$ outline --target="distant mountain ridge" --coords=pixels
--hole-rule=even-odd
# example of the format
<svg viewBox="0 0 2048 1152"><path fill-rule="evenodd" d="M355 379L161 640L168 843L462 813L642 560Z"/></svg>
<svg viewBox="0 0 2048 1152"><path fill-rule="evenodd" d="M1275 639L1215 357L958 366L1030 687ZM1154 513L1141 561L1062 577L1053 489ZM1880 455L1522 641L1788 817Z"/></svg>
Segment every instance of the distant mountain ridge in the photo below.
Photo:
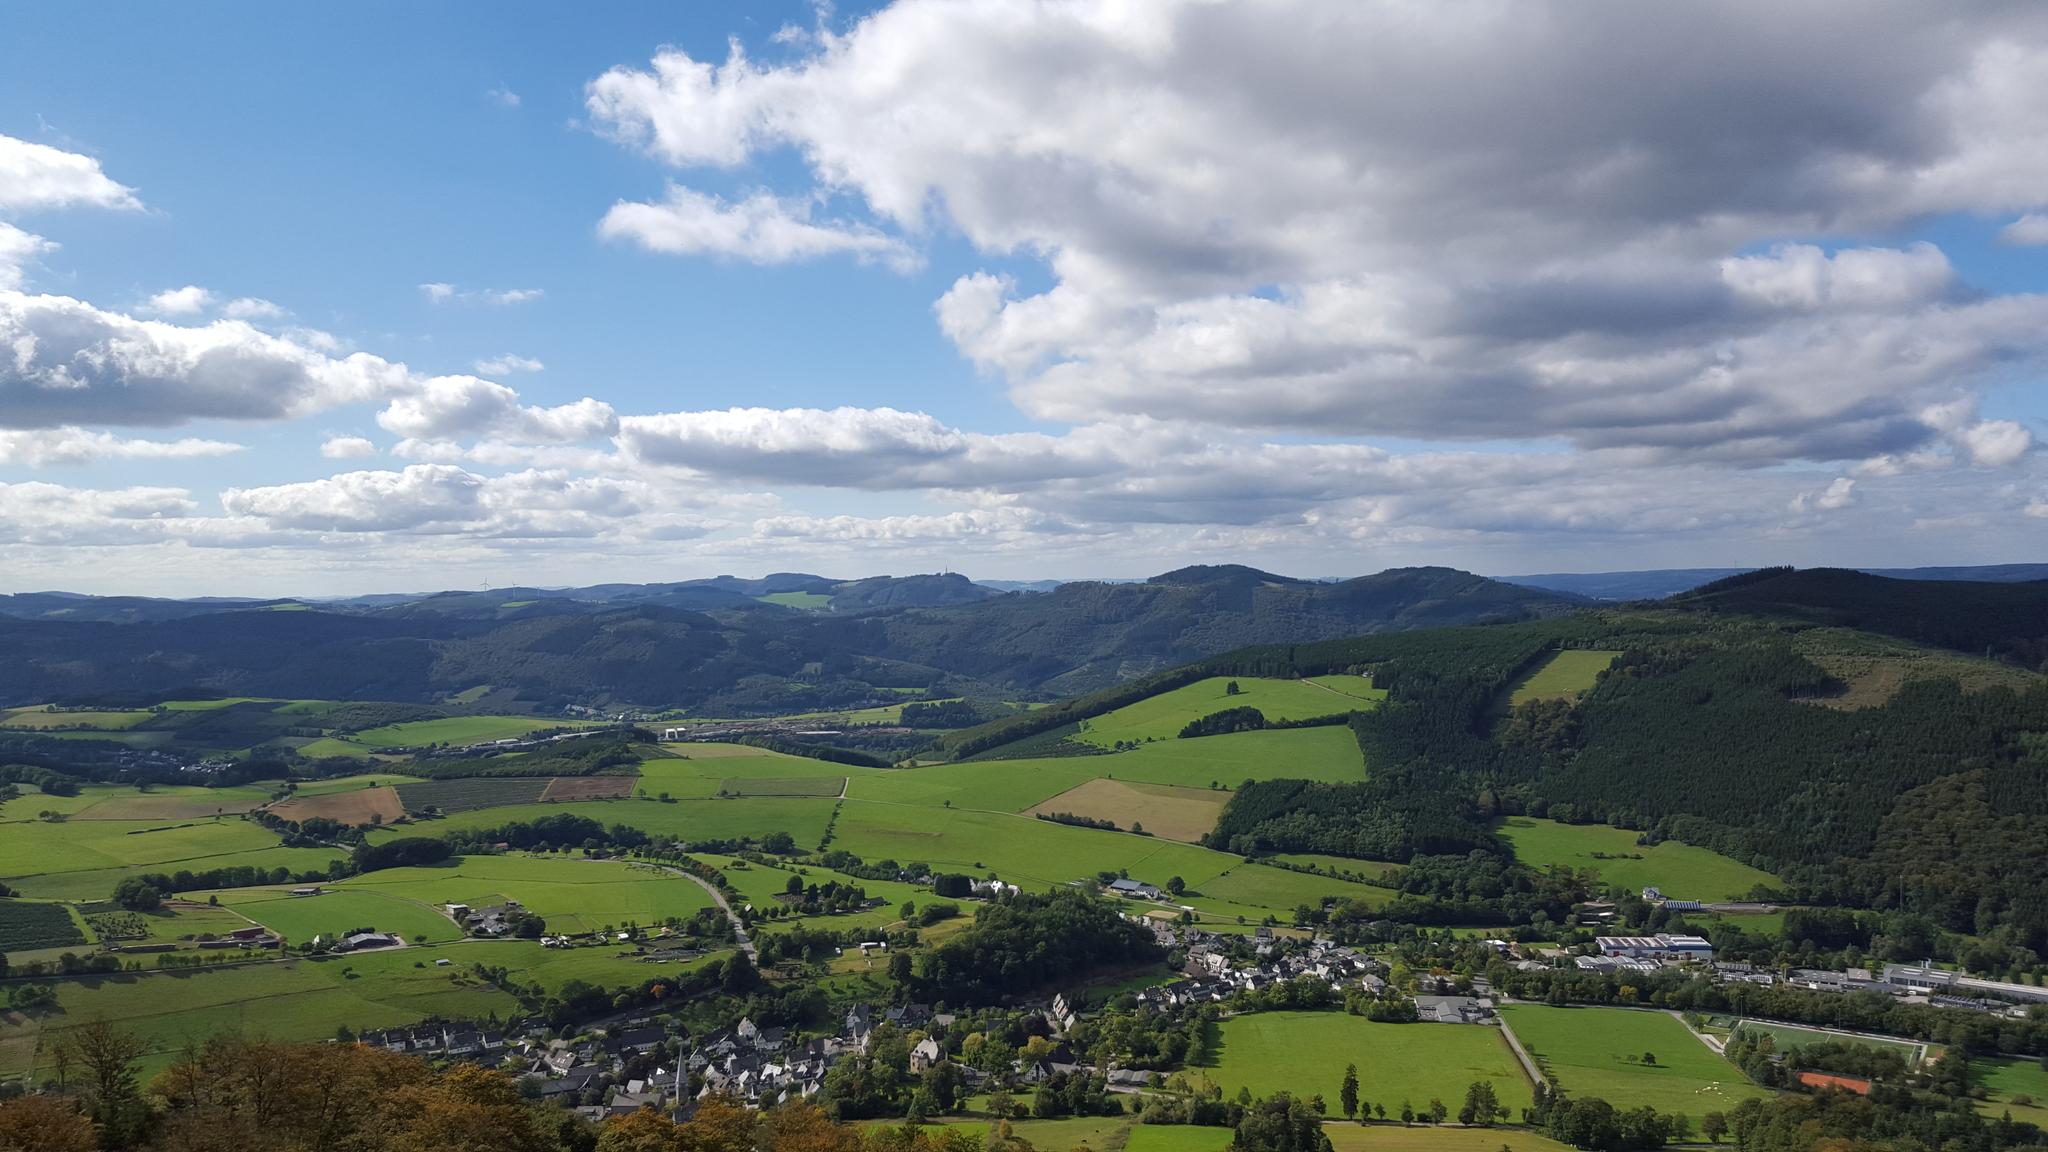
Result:
<svg viewBox="0 0 2048 1152"><path fill-rule="evenodd" d="M1616 601L1664 599L1728 577L1759 570L1755 568L1731 567L1644 570L1585 573L1552 573L1493 577L1502 582L1578 595L1597 600ZM2048 562L1998 565L1853 569L1867 574L1901 580L2001 583L2048 580Z"/></svg>
<svg viewBox="0 0 2048 1152"><path fill-rule="evenodd" d="M1040 593L1001 593L954 574L839 581L799 574L560 590L513 588L324 604L279 600L230 605L128 598L52 599L42 594L0 598L0 647L16 657L0 667L0 704L159 699L179 693L428 701L487 684L505 704L546 709L577 702L659 707L710 705L735 715L847 706L902 687L987 694L1079 692L1250 643L1298 643L1380 631L1529 619L1571 611L1578 599L1442 568L1399 569L1336 583L1306 581L1238 566L1184 568L1137 583L1074 582ZM785 592L827 601L764 602Z"/></svg>

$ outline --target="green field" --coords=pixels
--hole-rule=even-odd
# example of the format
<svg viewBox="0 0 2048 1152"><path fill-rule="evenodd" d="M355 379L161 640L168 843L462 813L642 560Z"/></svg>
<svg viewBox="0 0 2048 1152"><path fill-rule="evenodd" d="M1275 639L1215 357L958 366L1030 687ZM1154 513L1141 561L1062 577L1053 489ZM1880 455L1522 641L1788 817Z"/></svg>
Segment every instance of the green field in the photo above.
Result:
<svg viewBox="0 0 2048 1152"><path fill-rule="evenodd" d="M19 729L44 729L75 728L110 731L130 728L151 718L156 714L148 710L98 711L48 711L40 706L0 710L0 727Z"/></svg>
<svg viewBox="0 0 2048 1152"><path fill-rule="evenodd" d="M731 796L790 796L837 797L845 787L846 776L812 776L808 777L723 777L719 783L719 792Z"/></svg>
<svg viewBox="0 0 2048 1152"><path fill-rule="evenodd" d="M1504 1019L1549 1078L1574 1095L1602 1097L1620 1109L1647 1104L1661 1112L1684 1114L1696 1123L1706 1112L1724 1110L1746 1098L1768 1096L1769 1092L1750 1083L1739 1070L1710 1049L1679 1020L1661 1011L1614 1008L1565 1008L1516 1003L1501 1008ZM1643 1061L1645 1052L1656 1055L1654 1066Z"/></svg>
<svg viewBox="0 0 2048 1152"><path fill-rule="evenodd" d="M433 1016L458 1019L509 1018L520 1012L515 998L474 978L470 967L477 963L508 967L512 980L555 988L574 978L611 987L639 981L665 970L604 947L550 950L525 941L469 941L350 956L293 960L60 981L56 985L59 1011L40 1020L0 1015L0 1079L36 1068L49 1075L52 1034L71 1024L101 1018L117 1021L143 1039L149 1050L141 1065L144 1078L169 1063L183 1045L229 1029L279 1040L315 1041L330 1038L342 1025L358 1030L406 1025Z"/></svg>
<svg viewBox="0 0 2048 1152"><path fill-rule="evenodd" d="M323 885L324 891L318 896L292 897L289 888L250 888L221 890L215 894L221 905L282 935L288 942L301 943L320 935L335 936L355 930L373 930L399 934L410 940L442 941L458 939L463 935L456 925L433 909L408 899L376 891L357 891Z"/></svg>
<svg viewBox="0 0 2048 1152"><path fill-rule="evenodd" d="M1109 748L1121 741L1173 740L1189 722L1229 708L1254 707L1269 721L1304 719L1373 707L1383 695L1366 686L1361 678L1335 678L1356 681L1342 690L1303 680L1234 678L1241 691L1235 696L1226 693L1231 677L1213 677L1171 690L1083 722L1077 740Z"/></svg>
<svg viewBox="0 0 2048 1152"><path fill-rule="evenodd" d="M1125 1152L1222 1152L1233 1142L1234 1130L1229 1128L1179 1125L1138 1124L1131 1129L1125 1147Z"/></svg>
<svg viewBox="0 0 2048 1152"><path fill-rule="evenodd" d="M2009 1111L2014 1119L2048 1127L2048 1072L2037 1059L1978 1058L1971 1062L1972 1083L1987 1090L1989 1096L1977 1104L1979 1112L1993 1119ZM2032 1102L2024 1104L2014 1102L2023 1097Z"/></svg>
<svg viewBox="0 0 2048 1152"><path fill-rule="evenodd" d="M525 804L471 810L406 825L371 830L370 840L381 841L404 836L442 836L451 831L469 831L560 814L584 816L607 825L621 824L686 843L701 841L763 837L775 831L788 831L801 847L815 847L822 840L836 800L806 797L751 797L731 799L684 799L670 804L646 798L634 798Z"/></svg>
<svg viewBox="0 0 2048 1152"><path fill-rule="evenodd" d="M1715 901L1738 900L1759 884L1776 887L1782 884L1776 877L1713 852L1669 840L1650 847L1638 846L1636 832L1602 825L1569 825L1521 817L1505 819L1499 830L1521 862L1540 868L1556 865L1595 870L1605 883L1628 889L1657 886L1670 898Z"/></svg>
<svg viewBox="0 0 2048 1152"><path fill-rule="evenodd" d="M1283 853L1273 855L1273 859L1339 873L1346 873L1363 876L1382 876L1400 866L1389 862L1370 861L1311 853Z"/></svg>
<svg viewBox="0 0 2048 1152"><path fill-rule="evenodd" d="M1358 1125L1335 1123L1323 1127L1336 1152L1502 1152L1571 1152L1569 1146L1525 1129L1502 1129L1422 1126L1406 1127L1395 1124ZM1459 1101L1444 1101L1455 1111Z"/></svg>
<svg viewBox="0 0 2048 1152"><path fill-rule="evenodd" d="M353 741L370 749L441 744L460 746L504 739L515 739L543 729L591 727L591 722L512 716L458 716L438 719L414 721L364 730L352 736Z"/></svg>
<svg viewBox="0 0 2048 1152"><path fill-rule="evenodd" d="M829 607L832 601L832 595L813 592L783 592L760 595L753 598L759 602L806 610L821 610Z"/></svg>
<svg viewBox="0 0 2048 1152"><path fill-rule="evenodd" d="M347 858L347 852L334 849L272 847L253 850L104 868L34 874L7 878L7 882L27 896L79 901L108 899L117 883L128 877L162 873L170 875L182 870L196 872L225 867L284 868L293 873L313 871L325 872L333 861Z"/></svg>
<svg viewBox="0 0 2048 1152"><path fill-rule="evenodd" d="M459 935L435 909L451 902L478 908L503 904L509 897L546 920L550 930L577 934L632 923L651 926L673 916L686 919L712 902L702 888L692 881L648 866L564 856L461 856L444 865L388 869L351 878L334 887L338 895L365 900L365 909L376 908L375 899L406 905L442 922L436 927L421 919L431 935ZM291 901L280 910L301 917L320 915L318 907L327 895ZM253 918L262 919L256 910L244 908Z"/></svg>
<svg viewBox="0 0 2048 1152"><path fill-rule="evenodd" d="M54 875L144 865L175 871L175 866L196 869L215 866L201 861L279 845L279 836L256 824L235 818L182 821L170 825L151 821L85 820L75 819L60 823L32 821L8 825L0 840L0 877L33 896L37 881Z"/></svg>
<svg viewBox="0 0 2048 1152"><path fill-rule="evenodd" d="M1436 1097L1456 1111L1472 1081L1491 1080L1502 1103L1516 1114L1533 1102L1532 1088L1497 1028L1488 1025L1386 1024L1339 1012L1273 1012L1235 1016L1220 1023L1221 1044L1205 1074L1223 1088L1227 1099L1246 1086L1258 1097L1283 1089L1299 1096L1321 1093L1334 1108L1346 1063L1358 1065L1361 1097L1395 1115L1404 1099L1421 1111Z"/></svg>
<svg viewBox="0 0 2048 1152"><path fill-rule="evenodd" d="M1607 669L1620 654L1614 651L1578 649L1564 649L1555 653L1517 685L1510 696L1510 705L1518 705L1533 700L1574 699L1593 686L1599 673Z"/></svg>

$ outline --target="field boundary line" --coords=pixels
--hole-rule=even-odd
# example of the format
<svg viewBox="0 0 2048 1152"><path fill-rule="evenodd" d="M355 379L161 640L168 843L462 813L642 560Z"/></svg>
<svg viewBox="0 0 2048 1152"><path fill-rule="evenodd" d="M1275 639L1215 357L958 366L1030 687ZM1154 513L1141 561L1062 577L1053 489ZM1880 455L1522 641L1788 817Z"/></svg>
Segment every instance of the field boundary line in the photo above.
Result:
<svg viewBox="0 0 2048 1152"><path fill-rule="evenodd" d="M1499 1014L1501 1034L1531 1082L1532 1091L1536 1085L1547 1085L1548 1081L1532 1056L1526 1049L1514 1032L1505 1014Z"/></svg>

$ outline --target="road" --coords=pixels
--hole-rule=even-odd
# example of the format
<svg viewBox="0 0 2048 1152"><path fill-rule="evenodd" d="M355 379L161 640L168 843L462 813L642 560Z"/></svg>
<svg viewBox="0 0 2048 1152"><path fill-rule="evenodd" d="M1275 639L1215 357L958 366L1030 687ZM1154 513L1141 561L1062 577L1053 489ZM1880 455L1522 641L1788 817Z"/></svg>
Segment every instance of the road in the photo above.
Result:
<svg viewBox="0 0 2048 1152"><path fill-rule="evenodd" d="M704 889L718 907L727 917L733 929L740 949L752 963L758 964L758 952L750 937L743 921L732 908L722 892L709 882L686 870L648 861L634 861L689 880Z"/></svg>

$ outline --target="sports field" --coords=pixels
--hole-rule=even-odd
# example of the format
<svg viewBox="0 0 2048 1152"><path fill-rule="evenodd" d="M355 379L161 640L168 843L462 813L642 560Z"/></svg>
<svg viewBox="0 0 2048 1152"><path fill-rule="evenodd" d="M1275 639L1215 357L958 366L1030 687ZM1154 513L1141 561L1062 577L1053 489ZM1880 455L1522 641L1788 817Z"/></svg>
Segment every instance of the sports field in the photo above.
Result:
<svg viewBox="0 0 2048 1152"><path fill-rule="evenodd" d="M2048 1127L2048 1072L2037 1059L1981 1058L1971 1061L1971 1077L1973 1084L1987 1090L1988 1096L1977 1104L1978 1112L1994 1119L2009 1111L2014 1119Z"/></svg>
<svg viewBox="0 0 2048 1152"><path fill-rule="evenodd" d="M1769 1092L1750 1083L1741 1072L1692 1034L1681 1021L1661 1011L1614 1008L1566 1008L1516 1003L1500 1009L1504 1019L1548 1076L1574 1095L1601 1097L1620 1107L1648 1105L1661 1112L1683 1114L1696 1122L1707 1112L1728 1109L1745 1098L1769 1096ZM1654 1065L1644 1058L1654 1054Z"/></svg>
<svg viewBox="0 0 2048 1152"><path fill-rule="evenodd" d="M1612 651L1577 649L1565 649L1557 652L1533 671L1514 688L1510 698L1510 705L1518 705L1533 700L1574 699L1593 686L1599 673L1608 668L1620 653Z"/></svg>
<svg viewBox="0 0 2048 1152"><path fill-rule="evenodd" d="M225 889L212 894L221 905L279 934L292 943L302 943L320 935L335 936L358 930L373 930L401 935L408 940L444 941L462 938L462 931L438 911L412 900L372 890L357 891L326 885L319 896L291 897L289 887ZM207 894L193 894L198 899L204 900Z"/></svg>
<svg viewBox="0 0 2048 1152"><path fill-rule="evenodd" d="M1139 827L1153 835L1186 842L1196 841L1213 829L1229 796L1229 792L1107 779L1094 779L1047 799L1027 810L1031 815L1062 813L1110 821L1126 831Z"/></svg>
<svg viewBox="0 0 2048 1152"><path fill-rule="evenodd" d="M1334 1109L1346 1064L1358 1065L1361 1098L1396 1114L1404 1100L1422 1111L1432 1097L1441 1099L1455 1111L1472 1081L1491 1080L1502 1103L1516 1113L1533 1102L1532 1088L1497 1028L1486 1025L1377 1023L1341 1012L1271 1012L1235 1016L1220 1023L1220 1045L1205 1075L1223 1087L1226 1099L1245 1086L1257 1097L1283 1089L1302 1097L1320 1092Z"/></svg>
<svg viewBox="0 0 2048 1152"><path fill-rule="evenodd" d="M464 856L442 865L381 870L348 879L335 886L336 892L408 902L434 916L433 909L452 902L477 908L500 905L513 898L545 920L550 930L578 933L633 923L655 925L672 916L686 919L712 902L702 888L693 881L642 865L560 856ZM291 901L283 911L294 916L327 916L315 908L326 896Z"/></svg>
<svg viewBox="0 0 2048 1152"><path fill-rule="evenodd" d="M1910 1065L1917 1065L1925 1055L1926 1045L1916 1041L1845 1035L1816 1029L1759 1020L1743 1020L1738 1027L1741 1032L1769 1034L1772 1038L1776 1050L1781 1052L1791 1047L1822 1043L1852 1045L1894 1051Z"/></svg>
<svg viewBox="0 0 2048 1152"><path fill-rule="evenodd" d="M1710 901L1738 900L1759 884L1776 887L1783 883L1774 876L1705 849L1670 841L1647 847L1636 844L1638 833L1605 825L1569 825L1523 817L1509 817L1498 829L1521 862L1539 868L1556 865L1596 871L1605 883L1631 889L1655 885L1671 898Z"/></svg>
<svg viewBox="0 0 2048 1152"><path fill-rule="evenodd" d="M1341 690L1301 680L1213 677L1171 690L1083 722L1077 740L1109 748L1121 741L1174 740L1186 724L1227 708L1256 707L1268 721L1302 719L1365 709L1376 706L1362 680ZM1233 678L1241 690L1234 696L1226 691Z"/></svg>

